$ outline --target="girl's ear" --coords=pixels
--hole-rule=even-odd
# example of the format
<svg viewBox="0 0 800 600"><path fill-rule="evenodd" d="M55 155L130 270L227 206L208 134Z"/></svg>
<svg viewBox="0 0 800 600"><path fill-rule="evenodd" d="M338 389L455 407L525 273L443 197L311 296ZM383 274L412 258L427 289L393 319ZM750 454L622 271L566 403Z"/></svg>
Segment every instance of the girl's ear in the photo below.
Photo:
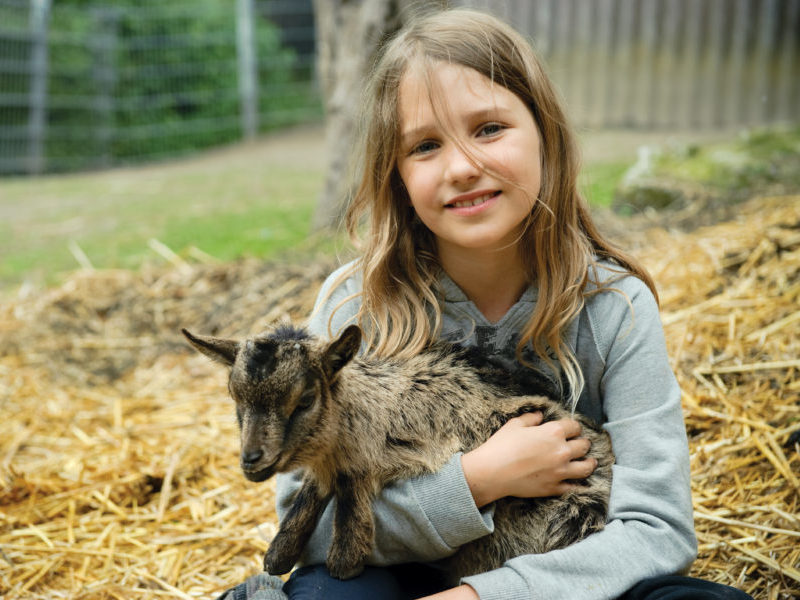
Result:
<svg viewBox="0 0 800 600"><path fill-rule="evenodd" d="M195 336L185 329L180 330L195 349L215 361L231 367L234 363L240 347L239 343L233 340L202 336Z"/></svg>
<svg viewBox="0 0 800 600"><path fill-rule="evenodd" d="M353 358L359 350L362 336L360 328L356 325L349 325L337 339L331 342L324 352L323 359L323 364L325 369L329 376L333 376Z"/></svg>

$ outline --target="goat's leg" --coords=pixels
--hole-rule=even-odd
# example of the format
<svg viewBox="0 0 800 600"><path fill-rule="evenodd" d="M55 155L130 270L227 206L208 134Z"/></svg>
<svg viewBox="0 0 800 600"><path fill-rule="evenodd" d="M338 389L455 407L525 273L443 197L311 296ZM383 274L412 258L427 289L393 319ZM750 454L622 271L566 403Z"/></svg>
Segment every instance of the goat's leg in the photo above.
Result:
<svg viewBox="0 0 800 600"><path fill-rule="evenodd" d="M372 500L374 495L365 478L354 475L340 474L336 482L336 506L332 539L327 558L326 565L331 575L340 579L346 579L354 577L363 571L365 561L372 549L374 542L374 519L372 511Z"/></svg>
<svg viewBox="0 0 800 600"><path fill-rule="evenodd" d="M316 525L318 518L330 496L322 495L318 484L310 479L306 479L297 494L286 516L282 521L278 532L270 545L264 559L264 569L275 576L286 573L297 563Z"/></svg>

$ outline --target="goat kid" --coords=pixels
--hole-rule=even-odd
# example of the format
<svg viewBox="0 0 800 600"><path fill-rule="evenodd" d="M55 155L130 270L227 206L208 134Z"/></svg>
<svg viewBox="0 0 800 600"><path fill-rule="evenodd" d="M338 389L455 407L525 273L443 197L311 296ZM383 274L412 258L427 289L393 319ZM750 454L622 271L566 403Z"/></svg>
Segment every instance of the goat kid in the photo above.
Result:
<svg viewBox="0 0 800 600"><path fill-rule="evenodd" d="M326 563L331 575L344 579L359 575L374 544L373 499L388 482L437 471L457 452L467 452L482 443L511 418L527 412L541 411L545 422L571 416L559 403L542 396L521 394L533 392L530 382L514 383L513 378L487 362L476 364L475 354L444 343L407 360L357 358L362 333L356 325L346 328L340 336L327 344L294 327L284 325L274 331L240 342L183 333L197 350L230 368L229 391L234 400L241 434L241 467L248 480L262 482L277 473L303 468L304 480L263 561L269 574L286 574L298 561L328 500L335 498L334 526ZM598 459L598 467L575 491L559 497L525 499L509 497L496 501L493 533L465 545L442 562L453 584L464 576L497 568L514 556L562 548L603 528L606 518L613 457L608 435L581 415L575 415L592 445L588 456Z"/></svg>

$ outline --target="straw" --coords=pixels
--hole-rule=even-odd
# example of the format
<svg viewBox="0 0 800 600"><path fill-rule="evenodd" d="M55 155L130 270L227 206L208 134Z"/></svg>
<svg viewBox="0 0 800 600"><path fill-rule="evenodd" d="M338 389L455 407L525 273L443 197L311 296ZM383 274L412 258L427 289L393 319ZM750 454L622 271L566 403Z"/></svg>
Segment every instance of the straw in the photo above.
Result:
<svg viewBox="0 0 800 600"><path fill-rule="evenodd" d="M238 435L224 369L189 350L179 332L182 326L198 333L235 337L255 332L283 318L300 320L309 314L322 279L335 266L328 259L304 264L264 263L250 260L222 265L196 251L183 259L153 243L169 265L137 272L82 269L36 299L19 299L0 306L0 596L9 599L81 598L88 599L212 598L262 569L262 557L276 528L273 482L249 483L238 468ZM756 200L741 207L737 220L686 233L656 228L630 232L622 242L635 250L658 281L670 360L684 391L684 411L690 445L695 523L701 550L690 574L736 586L761 599L790 599L800 590L800 433L800 196Z"/></svg>

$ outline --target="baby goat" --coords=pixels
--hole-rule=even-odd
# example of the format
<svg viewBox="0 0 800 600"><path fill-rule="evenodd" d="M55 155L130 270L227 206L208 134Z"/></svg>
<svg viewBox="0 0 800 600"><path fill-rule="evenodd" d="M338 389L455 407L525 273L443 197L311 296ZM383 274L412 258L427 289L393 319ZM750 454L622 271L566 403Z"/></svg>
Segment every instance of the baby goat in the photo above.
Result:
<svg viewBox="0 0 800 600"><path fill-rule="evenodd" d="M308 335L304 330L286 326L243 342L184 334L198 351L231 368L229 386L241 431L241 467L249 481L263 481L280 472L304 468L304 481L265 556L264 568L274 575L288 572L298 560L324 508L332 496L336 501L332 540L326 563L332 576L348 579L360 573L374 543L373 499L388 482L437 471L458 451L467 452L484 441L511 418L530 411L542 411L545 422L569 416L569 412L558 403L540 395L520 395L523 391L489 362L477 366L471 353L442 343L408 360L354 358L362 340L358 326L347 327L339 337L327 344ZM588 456L598 459L598 468L573 492L558 497L525 499L509 497L496 501L493 533L463 546L444 564L451 580L498 567L511 557L564 547L605 526L613 459L609 436L581 416L576 416L592 445Z"/></svg>

